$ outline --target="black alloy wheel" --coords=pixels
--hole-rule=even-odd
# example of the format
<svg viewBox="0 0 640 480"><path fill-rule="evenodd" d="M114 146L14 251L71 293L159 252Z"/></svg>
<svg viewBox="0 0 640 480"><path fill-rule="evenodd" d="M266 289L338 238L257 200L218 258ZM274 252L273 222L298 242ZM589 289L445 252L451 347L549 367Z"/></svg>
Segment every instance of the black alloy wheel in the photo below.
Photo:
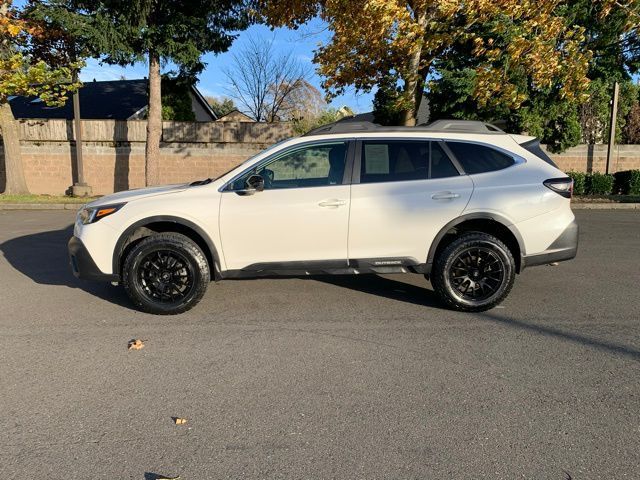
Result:
<svg viewBox="0 0 640 480"><path fill-rule="evenodd" d="M488 310L499 304L506 298L514 284L516 265L511 251L501 240L492 235L482 232L468 232L460 235L437 254L430 277L435 292L442 302L450 308L462 311L476 312Z"/></svg>
<svg viewBox="0 0 640 480"><path fill-rule="evenodd" d="M136 306L146 312L165 315L182 313L194 307L202 298L210 281L210 269L206 258L199 246L185 235L170 232L154 234L139 241L127 254L122 270L122 282L128 295Z"/></svg>

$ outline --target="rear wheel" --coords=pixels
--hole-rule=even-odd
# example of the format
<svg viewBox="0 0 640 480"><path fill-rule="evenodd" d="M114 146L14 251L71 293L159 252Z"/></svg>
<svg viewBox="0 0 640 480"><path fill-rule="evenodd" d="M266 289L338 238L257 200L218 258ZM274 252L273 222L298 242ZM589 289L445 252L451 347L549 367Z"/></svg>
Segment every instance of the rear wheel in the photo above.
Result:
<svg viewBox="0 0 640 480"><path fill-rule="evenodd" d="M144 311L155 314L167 315L183 313L197 304L203 296L210 280L210 271L206 258L198 245L184 235L176 233L160 233L148 237L139 242L129 253L125 260L122 272L123 284L128 295L136 306Z"/></svg>
<svg viewBox="0 0 640 480"><path fill-rule="evenodd" d="M441 251L435 259L431 279L434 290L443 303L449 307L457 310L475 312L489 310L503 301L509 293L515 280L515 262L512 254L506 245L496 237L482 232L470 232L460 236Z"/></svg>

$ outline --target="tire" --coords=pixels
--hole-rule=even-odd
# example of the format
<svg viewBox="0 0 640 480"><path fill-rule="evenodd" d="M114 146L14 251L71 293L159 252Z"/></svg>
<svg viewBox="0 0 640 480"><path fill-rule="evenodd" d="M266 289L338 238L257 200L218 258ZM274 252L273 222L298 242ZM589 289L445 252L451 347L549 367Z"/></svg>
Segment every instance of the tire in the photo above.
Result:
<svg viewBox="0 0 640 480"><path fill-rule="evenodd" d="M470 232L461 235L443 249L435 259L431 276L431 282L435 292L441 301L448 307L455 310L470 312L479 312L489 310L503 301L512 289L514 283L516 266L512 253L504 243L494 236L480 232Z"/></svg>
<svg viewBox="0 0 640 480"><path fill-rule="evenodd" d="M201 249L189 237L176 233L158 233L145 238L132 248L125 260L122 271L122 282L126 292L136 307L145 312L161 315L171 315L183 313L194 307L202 298L210 281L210 269L206 258Z"/></svg>

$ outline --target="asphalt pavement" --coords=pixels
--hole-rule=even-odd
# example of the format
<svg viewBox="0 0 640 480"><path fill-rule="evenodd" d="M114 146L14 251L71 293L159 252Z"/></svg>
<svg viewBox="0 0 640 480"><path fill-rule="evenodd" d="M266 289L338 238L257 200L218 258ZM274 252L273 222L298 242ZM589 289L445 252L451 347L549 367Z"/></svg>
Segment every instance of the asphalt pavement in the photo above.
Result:
<svg viewBox="0 0 640 480"><path fill-rule="evenodd" d="M441 309L424 277L413 275L236 280L212 284L200 305L182 316L158 317L134 311L121 287L75 280L68 267L66 249L74 213L69 211L0 211L0 479L155 479L180 475L183 480L236 478L347 479L640 479L640 213L636 211L579 211L580 248L575 261L524 270L503 306L482 314L464 314ZM135 337L144 341L143 350L127 351L127 342ZM187 418L185 425L175 425L171 417Z"/></svg>

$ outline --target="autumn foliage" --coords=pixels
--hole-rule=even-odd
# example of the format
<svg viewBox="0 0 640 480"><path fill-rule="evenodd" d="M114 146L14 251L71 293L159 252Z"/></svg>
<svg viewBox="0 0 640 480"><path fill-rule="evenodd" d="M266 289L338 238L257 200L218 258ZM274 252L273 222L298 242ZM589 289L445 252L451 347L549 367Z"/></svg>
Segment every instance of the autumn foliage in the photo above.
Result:
<svg viewBox="0 0 640 480"><path fill-rule="evenodd" d="M471 42L474 67L476 71L474 95L480 105L494 103L516 108L526 100L531 88L542 90L556 86L562 98L581 98L588 86L587 74L591 53L583 47L584 33L583 28L572 26L558 11L562 3L556 0L404 0L365 0L358 2L343 0L297 0L286 2L263 0L262 11L267 21L274 26L297 27L317 15L326 21L333 35L332 41L317 48L315 59L325 80L323 85L330 95L340 94L349 85L366 92L390 74L403 85L403 92L398 99L400 109L406 111L405 124L411 124L424 84L436 61L455 43ZM526 89L514 81L514 77L526 77L528 85Z"/></svg>

